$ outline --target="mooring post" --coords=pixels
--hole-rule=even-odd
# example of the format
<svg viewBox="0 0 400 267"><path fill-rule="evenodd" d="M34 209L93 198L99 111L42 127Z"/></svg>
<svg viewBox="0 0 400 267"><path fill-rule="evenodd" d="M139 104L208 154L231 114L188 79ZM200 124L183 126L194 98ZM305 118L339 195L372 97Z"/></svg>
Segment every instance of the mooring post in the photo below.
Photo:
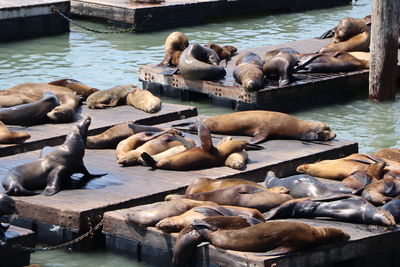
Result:
<svg viewBox="0 0 400 267"><path fill-rule="evenodd" d="M371 57L369 79L369 99L375 101L394 100L395 96L397 75L398 34L399 20L399 14L400 0L373 0L372 9L371 41L370 45Z"/></svg>

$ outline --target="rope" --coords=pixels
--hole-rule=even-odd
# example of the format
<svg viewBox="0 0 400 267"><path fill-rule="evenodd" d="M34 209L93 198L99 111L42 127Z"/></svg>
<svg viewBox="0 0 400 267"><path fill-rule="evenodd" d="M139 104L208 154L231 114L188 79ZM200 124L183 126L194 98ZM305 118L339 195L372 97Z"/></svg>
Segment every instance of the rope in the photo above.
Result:
<svg viewBox="0 0 400 267"><path fill-rule="evenodd" d="M92 237L95 231L99 229L103 224L104 219L103 219L93 228L91 227L90 220L89 221L89 231L81 236L75 239L59 245L51 246L39 248L33 247L25 247L18 244L12 246L14 247L11 248L18 250L30 252L30 253L42 251L47 251L59 249L63 248L68 247L84 239L89 236Z"/></svg>
<svg viewBox="0 0 400 267"><path fill-rule="evenodd" d="M71 23L85 30L97 33L108 34L113 34L130 32L134 32L135 27L134 26L130 28L125 29L121 29L114 31L104 31L93 29L90 28L78 23L74 21L70 18L57 9L53 7L51 10L54 14L54 12L56 13Z"/></svg>

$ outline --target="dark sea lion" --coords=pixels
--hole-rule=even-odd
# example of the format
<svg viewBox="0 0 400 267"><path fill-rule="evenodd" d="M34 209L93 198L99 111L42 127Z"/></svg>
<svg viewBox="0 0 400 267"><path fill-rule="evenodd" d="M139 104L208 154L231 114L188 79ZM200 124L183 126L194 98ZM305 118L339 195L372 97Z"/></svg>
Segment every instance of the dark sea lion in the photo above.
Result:
<svg viewBox="0 0 400 267"><path fill-rule="evenodd" d="M15 204L14 200L10 197L3 193L0 193L0 221L3 216L13 216L17 214L18 214L18 212L15 206ZM6 238L4 233L7 231L10 226L10 224L4 224L0 222L0 246L4 246L6 243Z"/></svg>
<svg viewBox="0 0 400 267"><path fill-rule="evenodd" d="M0 121L0 144L17 144L25 142L25 141L31 137L28 133L24 132L12 131L10 131L4 123Z"/></svg>
<svg viewBox="0 0 400 267"><path fill-rule="evenodd" d="M125 104L126 102L126 98L130 91L130 90L134 88L134 86L129 84L130 85L116 86L115 87L108 89L99 91L92 94L86 99L86 103L89 108L101 108L114 107L121 104Z"/></svg>
<svg viewBox="0 0 400 267"><path fill-rule="evenodd" d="M118 143L134 134L147 131L148 132L158 132L166 130L156 127L136 124L132 122L124 122L126 123L121 123L113 126L99 134L91 136L88 136L86 144L86 148L97 149L115 149Z"/></svg>
<svg viewBox="0 0 400 267"><path fill-rule="evenodd" d="M396 225L393 216L385 210L377 208L361 197L349 195L339 196L335 199L333 196L331 199L327 198L307 198L295 199L282 204L278 207L269 211L264 214L266 220L290 218L304 218L327 217L335 220L355 223L370 224L374 225L391 226Z"/></svg>
<svg viewBox="0 0 400 267"><path fill-rule="evenodd" d="M180 58L178 67L182 75L185 79L196 80L215 80L223 77L227 74L223 66L218 66L220 60L216 52L213 50L200 45L201 44L193 44L184 50Z"/></svg>
<svg viewBox="0 0 400 267"><path fill-rule="evenodd" d="M180 215L174 216L167 218L160 221L155 225L156 228L165 232L178 232L192 223L196 219L202 219L213 216L247 216L256 219L260 221L265 221L262 213L255 209L233 206L214 206L210 207L204 206L200 206L191 209Z"/></svg>
<svg viewBox="0 0 400 267"><path fill-rule="evenodd" d="M172 265L175 267L184 267L192 255L197 245L206 240L202 237L192 224L183 229L179 234L176 240L173 251ZM262 222L252 219L235 216L212 216L202 220L208 224L223 230L230 230L239 229L253 225Z"/></svg>
<svg viewBox="0 0 400 267"><path fill-rule="evenodd" d="M170 195L166 196L166 200L177 199L181 198L186 199L191 199L205 201L212 201L220 205L225 205L246 207L251 208L257 209L262 212L266 211L278 206L283 203L293 198L287 194L281 194L269 191L263 190L257 187L252 186L250 185L242 184L236 186L225 188L220 189L212 191L192 194L178 195Z"/></svg>
<svg viewBox="0 0 400 267"><path fill-rule="evenodd" d="M375 156L394 161L400 162L400 149L396 148L385 148L376 152L374 155Z"/></svg>
<svg viewBox="0 0 400 267"><path fill-rule="evenodd" d="M143 206L143 210L136 210L132 213L127 213L127 221L135 223L145 227L148 226L154 226L155 224L163 219L182 214L187 211L194 207L201 206L218 206L217 204L209 201L199 201L188 199L177 199L173 200L164 202L159 202L151 205Z"/></svg>
<svg viewBox="0 0 400 267"><path fill-rule="evenodd" d="M169 66L174 67L178 66L180 57L182 53L189 45L189 41L185 34L181 32L173 32L166 38L165 45L165 55L163 60L162 61L159 65L160 66Z"/></svg>
<svg viewBox="0 0 400 267"><path fill-rule="evenodd" d="M100 91L99 89L90 87L76 80L72 79L62 79L60 80L54 81L49 83L50 85L54 85L58 86L65 87L73 91L78 95L83 97L83 99L87 99L88 96L98 91Z"/></svg>
<svg viewBox="0 0 400 267"><path fill-rule="evenodd" d="M366 186L361 195L363 197L372 204L376 206L381 206L388 202L394 198L400 195L400 180L389 176L385 176L382 180L376 181Z"/></svg>
<svg viewBox="0 0 400 267"><path fill-rule="evenodd" d="M325 227L314 227L305 223L289 221L274 221L257 224L245 228L234 230L223 230L204 221L200 220L194 220L193 225L202 237L218 248L229 249L238 251L259 252L267 252L266 255L274 255L288 253L307 249L327 244L336 243L347 241L350 237L348 234L337 228Z"/></svg>
<svg viewBox="0 0 400 267"><path fill-rule="evenodd" d="M399 224L400 222L400 199L396 198L391 200L381 207L382 209L386 210L392 214L397 224Z"/></svg>
<svg viewBox="0 0 400 267"><path fill-rule="evenodd" d="M4 108L0 108L0 121L6 124L17 125L33 125L42 123L48 120L47 115L52 109L59 105L59 102L55 94L49 91L46 91L41 99L35 102L19 105L14 107Z"/></svg>
<svg viewBox="0 0 400 267"><path fill-rule="evenodd" d="M88 128L91 122L90 117L85 117L73 127L72 131L67 136L64 143L61 146L52 148L38 159L28 163L17 166L9 170L3 179L2 184L7 195L33 195L37 194L35 190L44 190L44 194L48 196L56 193L61 190L61 187L69 181L72 174L77 173L83 173L85 178L102 176L90 174L83 163L83 159Z"/></svg>
<svg viewBox="0 0 400 267"><path fill-rule="evenodd" d="M270 51L264 54L263 59L264 63L262 67L264 75L268 77L276 75L279 77L279 87L286 85L290 83L290 79L297 61L297 56L299 53L295 50L291 48L281 48L274 50Z"/></svg>
<svg viewBox="0 0 400 267"><path fill-rule="evenodd" d="M263 66L263 62L259 55L252 52L248 52L238 57L236 62L236 66L233 71L233 76L235 79L235 81L243 85L244 89L248 91L256 91L260 89L264 88L264 79Z"/></svg>
<svg viewBox="0 0 400 267"><path fill-rule="evenodd" d="M136 88L128 94L126 100L127 104L132 106L138 109L149 113L153 113L158 112L161 108L161 99L155 96L149 91L140 89L141 88Z"/></svg>

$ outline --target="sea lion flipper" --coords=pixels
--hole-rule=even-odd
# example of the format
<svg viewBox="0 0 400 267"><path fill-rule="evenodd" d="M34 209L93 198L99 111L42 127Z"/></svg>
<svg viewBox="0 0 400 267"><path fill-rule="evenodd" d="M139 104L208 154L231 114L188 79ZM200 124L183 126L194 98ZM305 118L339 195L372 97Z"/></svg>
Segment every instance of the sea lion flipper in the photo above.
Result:
<svg viewBox="0 0 400 267"><path fill-rule="evenodd" d="M155 169L156 167L157 169L157 163L148 153L144 152L139 156L144 160L144 161L147 165Z"/></svg>
<svg viewBox="0 0 400 267"><path fill-rule="evenodd" d="M47 179L48 179L47 185L44 191L43 190L44 195L49 196L53 195L59 191L60 191L61 187L61 181L63 176L66 171L65 167L63 166L58 166L52 170L49 174Z"/></svg>
<svg viewBox="0 0 400 267"><path fill-rule="evenodd" d="M248 222L250 226L253 225L259 224L264 222L260 220L256 218L255 218L245 215L237 215L240 217L244 219Z"/></svg>
<svg viewBox="0 0 400 267"><path fill-rule="evenodd" d="M264 141L268 136L267 131L263 130L261 130L253 136L250 140L249 144L254 145L255 145Z"/></svg>
<svg viewBox="0 0 400 267"><path fill-rule="evenodd" d="M198 134L199 135L201 142L201 146L204 151L207 151L211 153L214 152L215 149L212 143L211 135L209 130L202 120L200 119L199 118L197 122Z"/></svg>
<svg viewBox="0 0 400 267"><path fill-rule="evenodd" d="M332 193L334 194L328 194L320 196L315 197L311 197L310 200L320 202L328 202L345 199L353 197L351 194L336 193L338 194Z"/></svg>
<svg viewBox="0 0 400 267"><path fill-rule="evenodd" d="M214 231L218 230L218 228L210 224L203 220L199 219L195 219L194 221L193 219L192 225L193 225L195 229L199 229L206 228L211 230Z"/></svg>
<svg viewBox="0 0 400 267"><path fill-rule="evenodd" d="M232 213L227 209L222 207L216 206L214 207L199 207L195 208L195 211L207 217L216 216L232 216Z"/></svg>
<svg viewBox="0 0 400 267"><path fill-rule="evenodd" d="M264 192L265 190L260 188L251 186L252 187L248 187L239 189L238 193L241 194L252 194L260 192Z"/></svg>

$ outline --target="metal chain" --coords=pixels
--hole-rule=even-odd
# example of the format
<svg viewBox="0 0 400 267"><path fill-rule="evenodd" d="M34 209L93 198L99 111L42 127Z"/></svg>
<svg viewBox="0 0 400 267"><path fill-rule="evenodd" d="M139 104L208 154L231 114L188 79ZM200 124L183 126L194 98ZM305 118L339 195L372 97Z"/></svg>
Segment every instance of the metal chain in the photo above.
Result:
<svg viewBox="0 0 400 267"><path fill-rule="evenodd" d="M124 33L129 32L134 32L135 28L135 26L125 29L120 29L116 31L103 31L89 28L85 26L74 21L57 9L53 7L51 10L54 14L54 12L58 14L65 19L71 23L85 30L97 33L108 34Z"/></svg>
<svg viewBox="0 0 400 267"><path fill-rule="evenodd" d="M93 228L91 227L90 220L89 221L89 231L81 236L73 240L67 242L63 244L52 246L39 248L33 247L26 247L16 244L18 245L13 245L13 249L30 252L31 253L41 251L47 251L59 249L63 248L68 247L80 241L89 236L93 237L94 232L100 228L103 224L104 219L103 219Z"/></svg>

